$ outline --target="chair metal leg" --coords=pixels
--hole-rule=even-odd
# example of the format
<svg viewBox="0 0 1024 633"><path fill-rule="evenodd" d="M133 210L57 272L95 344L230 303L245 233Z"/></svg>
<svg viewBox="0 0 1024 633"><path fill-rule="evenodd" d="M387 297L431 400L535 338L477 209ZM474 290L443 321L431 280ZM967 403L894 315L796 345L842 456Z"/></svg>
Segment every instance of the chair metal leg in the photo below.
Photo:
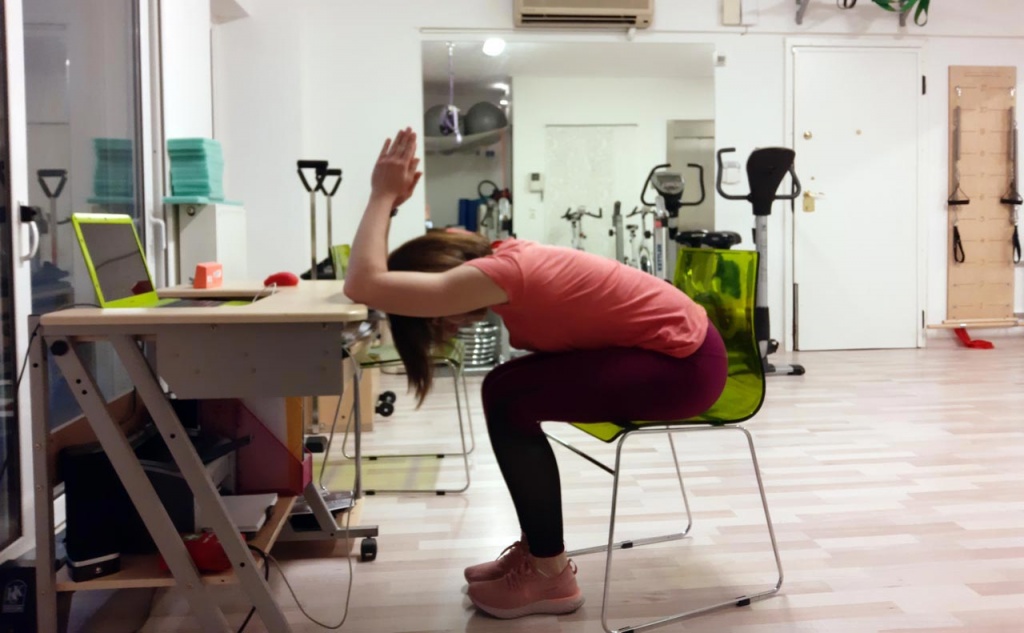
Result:
<svg viewBox="0 0 1024 633"><path fill-rule="evenodd" d="M687 536L692 528L693 522L690 506L683 478L679 464L679 460L674 442L674 438L670 432L668 437L678 481L679 481L682 496L687 517L687 525L682 535Z"/></svg>
<svg viewBox="0 0 1024 633"><path fill-rule="evenodd" d="M464 400L466 404L466 418L470 433L470 447L467 453L468 454L472 453L476 447L475 435L471 412L470 397L466 380L465 373L463 366L460 364L458 367L458 371L463 391Z"/></svg>
<svg viewBox="0 0 1024 633"><path fill-rule="evenodd" d="M780 590L784 577L780 555L761 474L752 437L748 430L739 425L718 427L670 428L643 429L625 433L617 442L608 541L605 546L577 551L583 553L602 550L606 552L606 563L601 616L603 629L608 633L630 633L655 628L728 606L745 606L775 594ZM615 549L623 549L650 542L660 542L657 537L640 541L625 541L631 545L621 546L614 539L621 465L622 448L627 437L641 434L668 433L670 438L672 434L712 431L724 429L738 430L745 435L760 496L778 575L777 581L768 589L718 602L698 608L642 623L614 629L608 624L608 616L612 562L612 555ZM678 461L673 442L672 451L678 468ZM689 516L688 502L684 492L684 501ZM661 541L679 539L660 537Z"/></svg>
<svg viewBox="0 0 1024 633"><path fill-rule="evenodd" d="M607 551L609 547L613 549L629 549L639 546L680 540L688 536L693 524L692 515L684 482L679 465L679 461L673 439L669 432L669 440L676 472L679 483L687 519L686 527L682 532L650 537L613 542L607 545L601 545L577 549L568 552L568 556L576 556ZM569 443L550 433L546 433L547 437L594 463L617 479L617 465L613 468L595 460ZM620 442L626 438L622 437Z"/></svg>
<svg viewBox="0 0 1024 633"><path fill-rule="evenodd" d="M452 376L459 428L459 436L462 450L458 452L432 453L410 453L379 455L363 455L363 459L372 460L429 457L440 459L447 457L461 457L465 474L465 483L460 488L417 489L398 489L366 488L363 493L370 495L381 493L403 494L408 493L432 493L438 495L464 492L470 486L471 476L468 456L475 448L475 436L469 411L468 391L462 366L447 359L441 361L447 366ZM353 456L347 452L347 441L353 416L350 414L343 438L342 447L342 455L350 460ZM466 436L466 423L463 416L463 393L466 398L466 416L468 420L472 445L467 449ZM333 431L332 425L332 434L329 438L324 457L325 466L329 453ZM462 394L460 394L460 381L462 385Z"/></svg>

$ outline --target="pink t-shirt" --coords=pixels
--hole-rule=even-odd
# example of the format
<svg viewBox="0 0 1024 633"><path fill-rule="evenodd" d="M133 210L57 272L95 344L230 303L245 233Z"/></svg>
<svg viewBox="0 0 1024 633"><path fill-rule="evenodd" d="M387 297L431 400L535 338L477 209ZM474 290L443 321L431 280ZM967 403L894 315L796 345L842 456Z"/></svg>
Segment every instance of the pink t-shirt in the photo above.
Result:
<svg viewBox="0 0 1024 633"><path fill-rule="evenodd" d="M509 302L491 308L504 319L513 347L535 351L561 351L615 347L635 347L657 351L680 358L690 355L704 342L708 321L705 310L672 285L649 274L607 258L567 248L543 245L528 241L512 239L496 243L492 255L472 260L464 264L479 269L505 291Z"/></svg>

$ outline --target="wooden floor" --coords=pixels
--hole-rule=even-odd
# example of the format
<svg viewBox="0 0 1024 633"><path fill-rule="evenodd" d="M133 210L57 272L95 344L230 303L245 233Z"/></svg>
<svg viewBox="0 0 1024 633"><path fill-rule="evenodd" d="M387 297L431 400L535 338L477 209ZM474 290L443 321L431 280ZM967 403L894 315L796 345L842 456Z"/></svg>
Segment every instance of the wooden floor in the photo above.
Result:
<svg viewBox="0 0 1024 633"><path fill-rule="evenodd" d="M832 633L1006 633L1024 630L1024 339L999 339L995 351L967 350L939 344L925 350L800 354L807 376L771 378L765 408L748 426L755 437L785 569L785 584L778 595L745 608L731 608L661 629L665 631L761 633L825 632ZM603 555L578 557L579 580L589 602L575 615L500 621L476 613L464 595L463 566L493 558L518 536L518 528L487 441L479 404L479 377L471 379L473 421L479 443L471 457L472 485L466 494L367 497L362 520L380 525L379 558L373 563L355 563L352 601L344 631L379 632L600 631ZM742 436L732 431L685 436L677 440L696 522L688 540L618 553L612 573L611 624L620 626L684 608L695 600L738 595L747 588L774 584L772 558ZM620 536L643 536L677 528L680 496L666 443L639 441L631 450L621 496ZM560 449L568 548L600 543L606 539L611 477ZM378 421L366 450L426 446L433 450L457 447L452 420L454 409L450 387L441 390L418 412L409 412L409 398L400 397L395 417ZM336 623L342 614L349 572L345 558L285 561L285 571L308 610L322 621ZM171 590L156 597L146 633L197 630L183 598ZM457 460L412 462L413 475L403 479L392 469L368 473L369 482L458 483ZM300 614L276 572L270 582L296 632L323 631ZM235 627L248 611L238 589L219 590ZM338 483L344 475L332 470L327 478ZM265 631L256 617L248 631Z"/></svg>

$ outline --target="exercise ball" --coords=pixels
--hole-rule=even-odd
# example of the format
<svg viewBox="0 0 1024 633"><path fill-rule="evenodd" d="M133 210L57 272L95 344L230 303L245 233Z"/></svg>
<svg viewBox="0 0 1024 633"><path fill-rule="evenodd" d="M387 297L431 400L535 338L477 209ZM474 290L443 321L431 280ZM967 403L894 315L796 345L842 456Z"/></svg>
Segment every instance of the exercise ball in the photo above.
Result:
<svg viewBox="0 0 1024 633"><path fill-rule="evenodd" d="M424 135L428 137L438 137L447 136L442 128L442 124L445 114L449 107L447 104L441 104L430 107L426 112L424 118ZM462 115L456 106L452 106L458 115L458 126L461 133L466 135L466 124Z"/></svg>
<svg viewBox="0 0 1024 633"><path fill-rule="evenodd" d="M493 103L483 101L477 103L471 107L465 116L466 126L466 133L470 135L484 133L503 128L507 126L507 118L502 109Z"/></svg>

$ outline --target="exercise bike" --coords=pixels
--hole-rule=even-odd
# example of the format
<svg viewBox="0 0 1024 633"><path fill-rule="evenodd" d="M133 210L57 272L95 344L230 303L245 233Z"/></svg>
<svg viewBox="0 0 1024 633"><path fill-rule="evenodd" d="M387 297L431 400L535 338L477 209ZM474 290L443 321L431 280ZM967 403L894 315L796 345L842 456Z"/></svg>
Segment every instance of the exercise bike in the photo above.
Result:
<svg viewBox="0 0 1024 633"><path fill-rule="evenodd" d="M629 257L625 254L624 245L624 237L623 216L621 212L621 201L616 201L613 206L612 221L612 228L609 229L609 236L614 238L615 256L616 261L629 265Z"/></svg>
<svg viewBox="0 0 1024 633"><path fill-rule="evenodd" d="M801 185L794 168L795 153L792 149L773 147L754 150L749 157L746 166L750 193L743 195L727 194L722 187L723 155L734 152L735 148L720 149L717 154L718 173L716 181L716 188L719 194L728 200L743 200L751 202L755 219L754 238L755 248L759 255L755 309L755 333L760 348L765 375L803 375L806 370L802 365L771 364L767 357L778 349L778 342L770 338L770 324L767 294L767 219L771 212L773 203L778 200L794 200L801 194ZM791 194L777 195L777 190L788 172L792 180Z"/></svg>
<svg viewBox="0 0 1024 633"><path fill-rule="evenodd" d="M586 234L582 231L582 219L587 216L595 218L603 218L603 210L599 208L598 214L594 214L586 210L585 206L579 206L575 211L570 208L566 212L561 218L570 221L572 233L572 248L577 250L584 251L583 242L586 238Z"/></svg>
<svg viewBox="0 0 1024 633"><path fill-rule="evenodd" d="M654 246L652 275L672 282L669 262L675 261L675 248L673 244L677 236L677 219L680 211L683 207L700 205L705 200L704 171L701 165L690 162L687 166L698 170L698 182L700 189L700 198L694 201L686 202L682 200L685 188L685 182L680 172L666 171L658 171L671 168L671 164L656 165L648 175L641 193L641 201L647 208L654 207L654 226L653 230ZM648 185L653 186L658 195L653 203L646 199Z"/></svg>
<svg viewBox="0 0 1024 633"><path fill-rule="evenodd" d="M647 216L656 213L653 209L646 207L636 207L626 218L640 215L640 225L630 224L625 227L629 232L629 241L631 254L626 264L651 274L653 270L653 261L648 243L653 237L652 231L647 228L646 221ZM641 239L637 239L637 231L640 231Z"/></svg>

